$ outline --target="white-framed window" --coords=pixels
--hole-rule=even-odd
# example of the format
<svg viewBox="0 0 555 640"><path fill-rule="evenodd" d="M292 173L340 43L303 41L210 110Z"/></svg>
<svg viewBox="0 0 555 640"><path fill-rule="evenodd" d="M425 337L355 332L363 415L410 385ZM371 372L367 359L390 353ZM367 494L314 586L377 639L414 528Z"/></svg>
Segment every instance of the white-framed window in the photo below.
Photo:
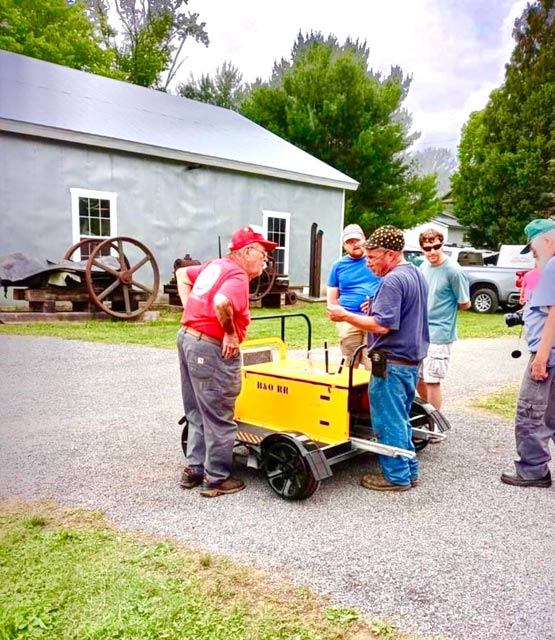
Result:
<svg viewBox="0 0 555 640"><path fill-rule="evenodd" d="M73 245L81 240L113 237L117 235L117 193L77 188L70 188L72 216L72 231ZM85 259L89 256L94 246L85 243L75 255L73 259L77 261Z"/></svg>
<svg viewBox="0 0 555 640"><path fill-rule="evenodd" d="M263 210L263 229L268 240L278 243L273 254L276 260L277 274L283 276L288 276L289 272L289 257L290 235L290 213L266 210Z"/></svg>

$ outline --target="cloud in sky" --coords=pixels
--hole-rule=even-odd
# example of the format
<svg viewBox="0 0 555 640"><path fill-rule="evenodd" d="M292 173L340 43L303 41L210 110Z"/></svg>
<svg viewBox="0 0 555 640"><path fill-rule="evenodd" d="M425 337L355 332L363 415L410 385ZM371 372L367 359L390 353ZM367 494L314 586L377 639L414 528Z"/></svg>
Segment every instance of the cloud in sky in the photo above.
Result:
<svg viewBox="0 0 555 640"><path fill-rule="evenodd" d="M318 31L335 34L341 42L348 36L367 41L370 49L370 66L387 74L391 66L399 65L413 80L405 106L413 116L413 128L422 134L414 148L421 149L430 146L456 147L460 138L460 131L471 111L483 108L491 91L503 82L505 65L509 60L513 48L512 29L514 21L526 7L526 0L403 0L395 3L385 3L381 0L345 0L335 4L324 3L320 0L282 0L277 6L256 0L189 0L189 10L198 12L201 20L205 21L211 43L208 49L195 43L188 43L181 79L187 78L189 74L213 73L226 59L232 62L241 70L245 81L269 77L275 60L288 57L298 32Z"/></svg>

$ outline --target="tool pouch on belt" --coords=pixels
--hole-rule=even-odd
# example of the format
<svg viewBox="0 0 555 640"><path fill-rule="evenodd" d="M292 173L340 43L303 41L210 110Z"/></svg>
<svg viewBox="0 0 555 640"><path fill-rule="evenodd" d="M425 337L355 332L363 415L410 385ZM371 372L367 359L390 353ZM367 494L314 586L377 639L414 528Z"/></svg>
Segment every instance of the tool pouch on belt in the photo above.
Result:
<svg viewBox="0 0 555 640"><path fill-rule="evenodd" d="M373 349L368 352L371 363L371 371L372 375L377 377L384 378L387 376L387 354L383 350L377 349Z"/></svg>

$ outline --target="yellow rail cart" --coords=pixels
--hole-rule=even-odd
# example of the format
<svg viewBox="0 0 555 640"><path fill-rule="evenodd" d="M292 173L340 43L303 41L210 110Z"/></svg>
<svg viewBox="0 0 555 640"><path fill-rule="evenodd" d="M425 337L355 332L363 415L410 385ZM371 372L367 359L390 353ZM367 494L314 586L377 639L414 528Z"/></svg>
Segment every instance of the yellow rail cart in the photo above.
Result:
<svg viewBox="0 0 555 640"><path fill-rule="evenodd" d="M276 337L248 340L242 343L242 388L236 404L235 417L238 426L236 444L248 448L248 466L261 469L273 491L286 500L299 500L309 498L325 478L331 477L334 464L365 452L394 456L415 457L415 452L379 443L371 425L368 392L370 372L345 364L329 365L327 347L325 347L325 363L313 363L311 357L311 324L306 314L274 314L252 318L256 320L281 319L281 338ZM449 425L443 415L417 397L410 412L415 448L420 451L427 445L430 437L442 438ZM285 318L301 317L306 320L308 332L307 359L288 359L285 338ZM186 454L187 424L183 417L182 445ZM279 358L273 361L271 344L279 350Z"/></svg>

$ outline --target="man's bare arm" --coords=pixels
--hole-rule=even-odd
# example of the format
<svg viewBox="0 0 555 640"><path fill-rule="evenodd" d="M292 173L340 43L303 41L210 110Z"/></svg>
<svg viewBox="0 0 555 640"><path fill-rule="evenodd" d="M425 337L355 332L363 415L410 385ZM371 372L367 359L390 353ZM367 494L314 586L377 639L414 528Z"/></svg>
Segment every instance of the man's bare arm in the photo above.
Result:
<svg viewBox="0 0 555 640"><path fill-rule="evenodd" d="M187 267L182 267L177 269L175 274L177 283L178 292L183 308L185 308L188 298L192 289L193 283L189 279L187 275Z"/></svg>
<svg viewBox="0 0 555 640"><path fill-rule="evenodd" d="M352 313L347 311L338 305L327 305L327 312L328 316L333 322L345 321L357 328L367 332L383 335L389 333L390 329L387 327L380 325L372 316L368 316Z"/></svg>
<svg viewBox="0 0 555 640"><path fill-rule="evenodd" d="M231 303L225 295L218 293L214 296L214 308L216 316L224 331L224 337L222 347L222 354L224 358L230 358L236 355L239 349L239 343L233 320L233 308Z"/></svg>
<svg viewBox="0 0 555 640"><path fill-rule="evenodd" d="M458 309L461 310L466 310L471 308L471 302L469 301L461 303L458 304Z"/></svg>
<svg viewBox="0 0 555 640"><path fill-rule="evenodd" d="M327 305L335 305L339 304L339 287L334 287L328 286L326 293Z"/></svg>
<svg viewBox="0 0 555 640"><path fill-rule="evenodd" d="M537 352L532 363L530 373L533 380L542 381L548 377L547 366L553 346L555 345L555 306L548 307L548 314L545 322Z"/></svg>

